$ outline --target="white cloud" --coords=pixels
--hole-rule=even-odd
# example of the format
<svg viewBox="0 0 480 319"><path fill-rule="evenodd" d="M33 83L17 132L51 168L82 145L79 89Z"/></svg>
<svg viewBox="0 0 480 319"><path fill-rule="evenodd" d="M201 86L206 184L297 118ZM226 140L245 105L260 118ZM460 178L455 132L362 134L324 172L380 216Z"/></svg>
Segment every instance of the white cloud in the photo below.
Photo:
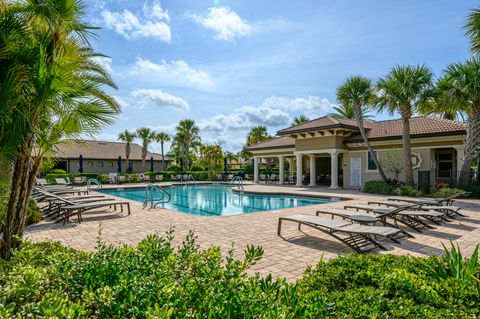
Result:
<svg viewBox="0 0 480 319"><path fill-rule="evenodd" d="M169 63L163 60L158 64L146 59L138 58L135 63L135 66L128 72L132 75L150 79L154 81L158 84L160 83L168 85L173 85L191 87L191 86L203 88L209 88L214 86L214 84L207 73L203 71L195 69L190 66L183 60L174 60Z"/></svg>
<svg viewBox="0 0 480 319"><path fill-rule="evenodd" d="M332 111L335 104L331 102L326 98L321 98L317 96L309 96L306 98L297 98L289 99L291 98L273 96L266 99L265 100L262 105L263 107L278 108L291 111L299 111L303 113L312 118L322 116Z"/></svg>
<svg viewBox="0 0 480 319"><path fill-rule="evenodd" d="M172 107L178 110L185 111L189 111L189 104L184 100L180 98L164 92L158 89L137 89L131 92L133 97L139 98L146 102L152 102L158 106L162 107L167 106Z"/></svg>
<svg viewBox="0 0 480 319"><path fill-rule="evenodd" d="M114 12L107 10L103 10L101 13L105 27L120 34L128 40L140 38L152 38L169 43L171 39L171 31L169 26L167 23L169 20L169 16L168 11L162 9L160 3L155 0L151 6L144 4L143 10L144 12L143 17L139 17L127 9L122 12Z"/></svg>
<svg viewBox="0 0 480 319"><path fill-rule="evenodd" d="M205 15L192 15L191 18L196 22L205 28L212 30L216 33L214 38L228 41L238 37L246 36L252 33L253 27L245 21L234 11L227 7L222 6L218 7L212 7L208 9L208 13Z"/></svg>

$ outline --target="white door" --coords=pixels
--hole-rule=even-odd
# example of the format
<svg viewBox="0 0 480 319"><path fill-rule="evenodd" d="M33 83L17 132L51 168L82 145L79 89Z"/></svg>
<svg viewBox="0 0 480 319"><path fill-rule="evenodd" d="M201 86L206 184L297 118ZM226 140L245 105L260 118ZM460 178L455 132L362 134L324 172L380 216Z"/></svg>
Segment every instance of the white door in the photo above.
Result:
<svg viewBox="0 0 480 319"><path fill-rule="evenodd" d="M361 177L361 157L357 156L358 157L351 157L350 160L350 186L360 188L362 184Z"/></svg>

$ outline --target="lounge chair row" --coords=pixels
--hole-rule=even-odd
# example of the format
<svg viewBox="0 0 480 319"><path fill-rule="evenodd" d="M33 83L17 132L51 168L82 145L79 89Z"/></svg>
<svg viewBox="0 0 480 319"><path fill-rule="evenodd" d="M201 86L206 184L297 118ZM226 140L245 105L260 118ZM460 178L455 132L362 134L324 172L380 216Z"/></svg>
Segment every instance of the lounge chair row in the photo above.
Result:
<svg viewBox="0 0 480 319"><path fill-rule="evenodd" d="M35 187L31 197L40 204L39 206L45 218L52 219L58 222L68 223L71 216L76 216L79 223L83 222L82 214L90 210L103 208L106 209L113 209L115 211L120 207L120 212L124 212L124 206L129 216L131 212L129 202L106 197L102 195L88 195L87 192L81 189L64 187L64 189L58 188L51 188Z"/></svg>
<svg viewBox="0 0 480 319"><path fill-rule="evenodd" d="M343 209L337 208L330 208L318 210L316 216L308 215L293 215L279 218L277 234L281 235L282 226L284 221L296 222L300 231L302 224L314 228L327 234L342 242L357 252L364 253L378 248L385 249L377 237L386 238L399 244L398 238L407 237L415 237L408 232L400 228L399 223L419 233L425 228L434 228L428 222L439 224L443 221L449 221L457 216L465 216L459 212L461 208L453 205L454 199L461 196L468 196L468 193L460 193L446 198L433 200L420 200L400 198L390 198L386 201L371 201L366 204L346 204ZM331 218L320 217L325 215ZM336 217L342 220L333 219Z"/></svg>

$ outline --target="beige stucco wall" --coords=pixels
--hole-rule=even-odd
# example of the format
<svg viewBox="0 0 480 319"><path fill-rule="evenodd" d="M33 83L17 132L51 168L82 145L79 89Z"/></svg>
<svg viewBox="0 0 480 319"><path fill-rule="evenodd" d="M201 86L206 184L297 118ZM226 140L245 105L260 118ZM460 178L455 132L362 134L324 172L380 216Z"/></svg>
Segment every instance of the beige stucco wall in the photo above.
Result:
<svg viewBox="0 0 480 319"><path fill-rule="evenodd" d="M301 139L297 139L295 142L295 150L298 151L319 150L326 149L344 149L345 147L343 143L343 137L333 136L328 136L324 137L311 138Z"/></svg>
<svg viewBox="0 0 480 319"><path fill-rule="evenodd" d="M361 151L352 151L344 153L344 157L343 168L344 172L343 176L344 180L344 188L352 188L350 181L350 158L356 156L360 156L361 160L362 184L368 181L373 180L377 180L382 179L378 171L371 171L367 170L367 153L366 149ZM420 167L413 170L414 180L416 184L419 170L430 170L433 157L435 153L435 150L431 148L412 148L412 152L420 154L422 161ZM377 150L380 163L382 160L382 154L388 150ZM394 173L385 171L387 178L395 178ZM399 161L402 161L401 149L396 148L394 151L399 153ZM403 172L399 176L399 181L404 181L404 177Z"/></svg>

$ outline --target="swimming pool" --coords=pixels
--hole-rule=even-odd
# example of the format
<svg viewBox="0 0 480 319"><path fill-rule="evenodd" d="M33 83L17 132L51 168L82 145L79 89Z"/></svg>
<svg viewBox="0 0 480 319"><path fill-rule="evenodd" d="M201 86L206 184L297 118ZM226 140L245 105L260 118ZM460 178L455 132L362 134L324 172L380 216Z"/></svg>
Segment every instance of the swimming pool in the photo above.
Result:
<svg viewBox="0 0 480 319"><path fill-rule="evenodd" d="M224 185L192 185L188 186L175 186L164 188L171 196L171 202L156 206L196 215L207 216L222 216L233 215L272 210L277 210L287 208L320 204L340 200L335 198L316 198L292 196L263 195L251 194L243 194L232 191L232 186ZM99 192L144 203L145 197L145 188L118 188L116 189L105 189L99 190Z"/></svg>

